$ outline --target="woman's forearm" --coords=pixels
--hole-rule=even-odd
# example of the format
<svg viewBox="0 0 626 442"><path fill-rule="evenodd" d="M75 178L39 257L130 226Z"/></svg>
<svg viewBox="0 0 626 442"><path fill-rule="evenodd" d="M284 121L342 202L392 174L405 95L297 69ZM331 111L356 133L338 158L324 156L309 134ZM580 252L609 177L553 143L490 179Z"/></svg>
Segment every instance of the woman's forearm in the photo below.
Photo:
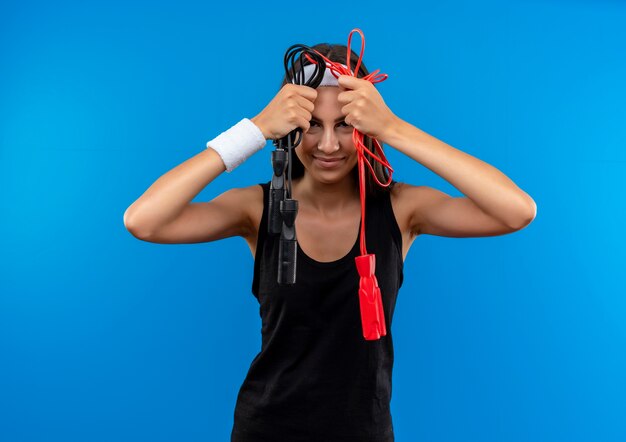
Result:
<svg viewBox="0 0 626 442"><path fill-rule="evenodd" d="M533 218L536 214L536 206L534 200L505 175L497 169L481 160L453 147L430 135L396 116L395 124L389 126L389 131L379 140L393 147L421 164L448 181L476 204L486 213L511 226L515 226Z"/></svg>
<svg viewBox="0 0 626 442"><path fill-rule="evenodd" d="M226 169L223 161L216 151L211 148L207 148L169 171L157 179L124 213L124 223L127 229L137 232L153 232L177 217L190 202L210 183Z"/></svg>

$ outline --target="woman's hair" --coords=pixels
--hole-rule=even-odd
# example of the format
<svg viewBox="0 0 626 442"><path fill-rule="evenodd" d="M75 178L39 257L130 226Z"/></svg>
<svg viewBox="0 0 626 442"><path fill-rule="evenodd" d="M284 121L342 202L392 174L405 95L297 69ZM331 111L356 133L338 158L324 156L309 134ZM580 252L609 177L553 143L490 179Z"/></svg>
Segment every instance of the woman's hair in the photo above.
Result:
<svg viewBox="0 0 626 442"><path fill-rule="evenodd" d="M330 60L336 62L346 65L347 46L338 44L319 43L312 47ZM380 197L385 192L389 192L396 182L392 180L388 187L380 186L374 179L368 166L364 164L366 197ZM389 179L389 174L382 164L374 159L366 151L365 158L370 162L378 180L382 183L386 183ZM305 170L303 165L295 153L292 156L292 178L299 178L303 176ZM363 142L367 149L376 154L377 152L374 144L371 138L364 134L363 137ZM302 62L304 66L311 64L302 54L294 63L294 71L300 71ZM351 50L350 61L350 67L353 71L358 62L359 57L355 52ZM370 73L362 62L357 73L357 77L362 78ZM358 162L351 172L358 190L359 183ZM289 82L286 74L283 78L280 89ZM382 150L383 144L379 142Z"/></svg>

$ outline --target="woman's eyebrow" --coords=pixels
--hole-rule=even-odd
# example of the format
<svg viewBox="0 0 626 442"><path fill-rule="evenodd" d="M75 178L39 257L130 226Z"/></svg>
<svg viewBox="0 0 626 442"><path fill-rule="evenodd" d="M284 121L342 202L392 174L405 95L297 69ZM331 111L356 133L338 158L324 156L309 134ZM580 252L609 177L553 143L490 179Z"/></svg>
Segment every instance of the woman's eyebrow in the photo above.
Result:
<svg viewBox="0 0 626 442"><path fill-rule="evenodd" d="M335 122L337 122L341 121L345 119L345 116L341 116L337 118L336 117ZM312 118L312 120L321 121L317 116L313 115Z"/></svg>

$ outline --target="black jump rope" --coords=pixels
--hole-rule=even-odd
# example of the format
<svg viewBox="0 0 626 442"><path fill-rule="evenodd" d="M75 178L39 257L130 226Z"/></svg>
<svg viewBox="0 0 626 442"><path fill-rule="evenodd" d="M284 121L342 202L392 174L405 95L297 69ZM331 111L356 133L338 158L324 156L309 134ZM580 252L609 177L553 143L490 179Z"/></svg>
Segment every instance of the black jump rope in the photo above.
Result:
<svg viewBox="0 0 626 442"><path fill-rule="evenodd" d="M295 223L298 210L298 201L292 198L292 182L291 175L293 150L302 142L303 129L298 127L284 137L273 141L276 148L272 153L271 160L273 171L273 176L270 184L268 212L268 234L280 234L279 247L277 283L281 285L291 285L296 283L297 249L297 241ZM287 49L284 60L285 69L288 82L295 84L317 88L323 79L326 66L325 60L314 50L305 45L297 44ZM305 81L303 57L304 52L315 61L315 69L310 77ZM298 70L296 70L294 60L300 54ZM285 169L288 174L285 181Z"/></svg>

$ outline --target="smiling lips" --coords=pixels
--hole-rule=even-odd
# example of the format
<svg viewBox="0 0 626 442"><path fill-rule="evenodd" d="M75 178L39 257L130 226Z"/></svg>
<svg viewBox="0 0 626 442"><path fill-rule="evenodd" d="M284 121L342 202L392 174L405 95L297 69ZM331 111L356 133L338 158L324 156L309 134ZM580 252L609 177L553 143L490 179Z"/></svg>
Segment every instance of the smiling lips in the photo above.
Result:
<svg viewBox="0 0 626 442"><path fill-rule="evenodd" d="M331 158L318 157L314 156L315 159L326 162L335 162L339 161L343 159L343 157Z"/></svg>
<svg viewBox="0 0 626 442"><path fill-rule="evenodd" d="M341 164L344 158L326 158L313 156L314 159L318 166L321 168L327 169L334 168Z"/></svg>

